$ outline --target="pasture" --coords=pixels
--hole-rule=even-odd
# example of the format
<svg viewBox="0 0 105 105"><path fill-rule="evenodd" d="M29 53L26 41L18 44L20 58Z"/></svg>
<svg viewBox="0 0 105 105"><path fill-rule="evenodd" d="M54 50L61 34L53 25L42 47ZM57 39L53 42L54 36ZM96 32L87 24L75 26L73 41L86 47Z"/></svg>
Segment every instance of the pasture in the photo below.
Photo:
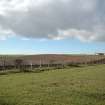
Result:
<svg viewBox="0 0 105 105"><path fill-rule="evenodd" d="M13 73L15 74L10 73L6 75L0 75L0 105L105 105L105 65L96 65L92 66L88 66L75 68L63 69L47 71L36 73Z"/></svg>

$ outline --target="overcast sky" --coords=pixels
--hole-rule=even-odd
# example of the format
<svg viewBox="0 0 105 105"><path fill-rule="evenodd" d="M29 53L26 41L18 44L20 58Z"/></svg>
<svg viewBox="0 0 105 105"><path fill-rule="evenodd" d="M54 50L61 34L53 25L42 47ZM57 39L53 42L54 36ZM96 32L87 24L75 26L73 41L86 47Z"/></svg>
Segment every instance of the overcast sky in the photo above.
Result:
<svg viewBox="0 0 105 105"><path fill-rule="evenodd" d="M17 36L18 37L23 40L21 41L30 40L31 40L26 43L32 43L32 40L47 40L53 41L54 40L58 41L63 40L66 44L66 40L69 40L71 42L68 44L74 44L71 40L78 40L83 44L94 43L92 44L96 45L96 43L104 43L105 45L105 0L0 0L0 40L5 40L5 45L10 39L14 40L14 36L18 40ZM103 50L105 49L104 47ZM33 42L34 45L34 41Z"/></svg>

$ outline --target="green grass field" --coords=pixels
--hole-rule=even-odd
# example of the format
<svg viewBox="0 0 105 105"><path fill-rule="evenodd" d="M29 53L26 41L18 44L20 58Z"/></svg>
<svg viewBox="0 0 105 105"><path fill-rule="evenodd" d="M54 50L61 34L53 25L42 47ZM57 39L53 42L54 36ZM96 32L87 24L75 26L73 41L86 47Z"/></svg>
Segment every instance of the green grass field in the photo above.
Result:
<svg viewBox="0 0 105 105"><path fill-rule="evenodd" d="M96 66L91 66L76 68L74 68L59 70L46 71L38 73L20 73L4 75L0 75L0 105L105 105L105 65L98 65Z"/></svg>

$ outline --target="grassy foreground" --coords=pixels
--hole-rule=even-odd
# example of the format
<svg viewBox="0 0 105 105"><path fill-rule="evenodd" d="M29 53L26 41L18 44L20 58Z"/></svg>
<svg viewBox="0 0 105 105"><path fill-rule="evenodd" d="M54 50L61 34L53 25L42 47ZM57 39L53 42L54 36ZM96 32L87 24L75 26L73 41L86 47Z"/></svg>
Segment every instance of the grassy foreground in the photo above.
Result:
<svg viewBox="0 0 105 105"><path fill-rule="evenodd" d="M96 66L91 66L76 68L67 69L63 70L57 70L47 71L39 73L21 73L4 75L0 75L0 105L105 105L105 65L100 65Z"/></svg>

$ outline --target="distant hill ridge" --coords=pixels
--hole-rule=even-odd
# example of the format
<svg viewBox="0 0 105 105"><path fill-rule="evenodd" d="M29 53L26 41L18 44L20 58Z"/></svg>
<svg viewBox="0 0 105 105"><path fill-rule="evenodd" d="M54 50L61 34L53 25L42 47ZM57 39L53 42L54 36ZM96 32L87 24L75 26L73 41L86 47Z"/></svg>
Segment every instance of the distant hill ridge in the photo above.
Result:
<svg viewBox="0 0 105 105"><path fill-rule="evenodd" d="M98 61L96 62L100 61L101 63L101 59L104 63L105 55L87 55L83 54L85 55L79 54L73 54L75 55L71 54L41 54L37 55L1 55L0 58L1 63L4 58L7 62L8 60L11 65L14 61L14 60L19 59L21 59L27 62L28 64L28 62L32 62L34 64L39 64L40 62L44 64L46 64L50 62L57 63L63 63L61 62L66 63L84 63L93 62Z"/></svg>

